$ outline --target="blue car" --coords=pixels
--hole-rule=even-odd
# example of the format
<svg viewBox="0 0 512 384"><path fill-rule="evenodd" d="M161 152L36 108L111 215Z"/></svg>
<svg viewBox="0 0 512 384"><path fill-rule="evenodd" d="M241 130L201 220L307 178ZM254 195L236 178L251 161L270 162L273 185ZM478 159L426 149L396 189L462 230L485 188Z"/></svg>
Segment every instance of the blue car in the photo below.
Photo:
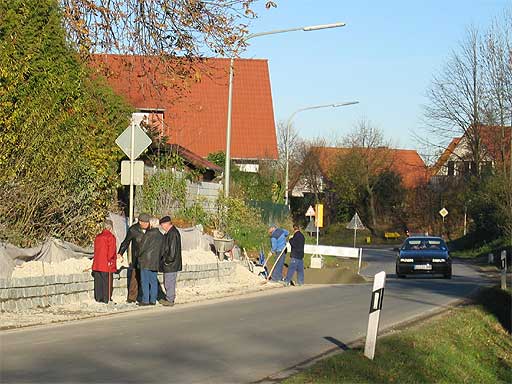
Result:
<svg viewBox="0 0 512 384"><path fill-rule="evenodd" d="M399 278L414 274L439 274L448 279L452 278L452 260L447 246L443 239L439 237L419 236L414 236L406 239L402 246L398 250L398 255L396 261L396 274Z"/></svg>

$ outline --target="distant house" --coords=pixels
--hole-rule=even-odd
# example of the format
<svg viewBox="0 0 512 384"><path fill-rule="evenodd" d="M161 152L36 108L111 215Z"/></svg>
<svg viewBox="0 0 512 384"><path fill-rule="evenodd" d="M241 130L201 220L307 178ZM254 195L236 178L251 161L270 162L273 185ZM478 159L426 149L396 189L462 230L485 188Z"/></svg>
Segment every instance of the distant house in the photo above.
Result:
<svg viewBox="0 0 512 384"><path fill-rule="evenodd" d="M497 165L510 162L510 141L511 127L488 126L481 125L478 130L481 146L480 159L480 164L476 165L471 154L471 148L468 135L464 135L453 139L444 151L431 169L432 180L434 183L450 176L461 176L478 173L483 170L496 167Z"/></svg>
<svg viewBox="0 0 512 384"><path fill-rule="evenodd" d="M157 58L144 56L94 55L93 60L94 66L103 74L116 93L123 96L137 111L136 118L140 120L145 119L160 127L164 135L168 137L170 144L175 144L205 159L209 154L226 150L226 136L228 92L229 59L213 58L199 60L175 59L184 61L193 68L194 76L183 81L173 79L161 69ZM258 160L267 159L275 160L278 156L272 97L267 60L255 59L236 59L234 66L234 78L232 111L231 158L245 171L258 171ZM181 92L176 92L175 84L184 88Z"/></svg>
<svg viewBox="0 0 512 384"><path fill-rule="evenodd" d="M428 182L428 170L423 160L415 150L395 149L384 147L369 149L372 155L378 157L385 157L386 161L382 162L382 170L388 169L397 173L402 179L403 186L407 189L413 189L425 184ZM322 189L326 184L329 174L337 159L344 155L349 153L350 148L329 147L314 147L310 150L316 152L315 157L318 162L318 167L319 173L317 183ZM311 188L302 173L296 176L293 183L292 196L299 197L311 192ZM306 168L303 165L302 169Z"/></svg>

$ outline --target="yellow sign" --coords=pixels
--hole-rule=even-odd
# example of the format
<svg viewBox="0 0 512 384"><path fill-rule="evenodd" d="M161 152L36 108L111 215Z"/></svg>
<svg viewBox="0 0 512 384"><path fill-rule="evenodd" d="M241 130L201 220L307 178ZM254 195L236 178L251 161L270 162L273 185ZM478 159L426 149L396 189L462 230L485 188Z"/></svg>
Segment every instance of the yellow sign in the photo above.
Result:
<svg viewBox="0 0 512 384"><path fill-rule="evenodd" d="M315 221L316 227L321 228L323 227L323 204L316 204L315 209L316 216Z"/></svg>

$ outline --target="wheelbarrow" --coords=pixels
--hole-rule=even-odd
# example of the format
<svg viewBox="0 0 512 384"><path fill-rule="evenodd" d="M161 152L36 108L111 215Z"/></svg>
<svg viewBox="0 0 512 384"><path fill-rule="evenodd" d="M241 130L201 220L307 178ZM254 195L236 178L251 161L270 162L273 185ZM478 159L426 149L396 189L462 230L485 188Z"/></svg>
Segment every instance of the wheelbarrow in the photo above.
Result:
<svg viewBox="0 0 512 384"><path fill-rule="evenodd" d="M223 261L225 256L225 252L231 251L234 246L234 239L220 238L213 238L215 249L217 253L219 260Z"/></svg>

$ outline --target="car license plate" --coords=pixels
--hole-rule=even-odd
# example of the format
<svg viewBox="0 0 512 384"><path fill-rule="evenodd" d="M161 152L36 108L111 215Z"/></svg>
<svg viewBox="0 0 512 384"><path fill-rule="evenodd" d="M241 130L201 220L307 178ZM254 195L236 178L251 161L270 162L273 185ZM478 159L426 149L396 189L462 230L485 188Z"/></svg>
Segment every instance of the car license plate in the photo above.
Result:
<svg viewBox="0 0 512 384"><path fill-rule="evenodd" d="M420 265L414 265L414 269L417 270L432 270L432 265L428 264L422 264Z"/></svg>

